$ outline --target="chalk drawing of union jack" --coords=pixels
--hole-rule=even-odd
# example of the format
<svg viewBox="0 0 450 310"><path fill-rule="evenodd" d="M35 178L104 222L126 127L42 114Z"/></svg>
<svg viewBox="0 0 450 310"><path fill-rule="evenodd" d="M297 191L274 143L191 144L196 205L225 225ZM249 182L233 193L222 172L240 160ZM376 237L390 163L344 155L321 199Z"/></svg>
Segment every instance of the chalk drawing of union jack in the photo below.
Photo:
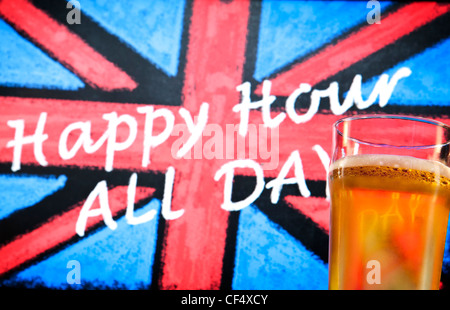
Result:
<svg viewBox="0 0 450 310"><path fill-rule="evenodd" d="M172 148L177 137L163 133L169 122L194 126L207 106L208 123L223 128L240 123L240 115L232 110L244 94L235 88L249 81L251 87L251 100L256 102L264 96L264 80L271 80L270 94L275 97L269 116L272 121L285 110L286 99L304 82L322 91L337 81L341 103L356 74L362 76L362 94L367 97L382 74L393 76L402 68L409 68L411 74L399 80L386 106L372 105L361 110L352 105L343 114L375 112L413 114L449 121L450 39L450 4L429 2L417 3L381 2L381 23L369 24L366 17L369 10L365 1L268 1L234 0L106 1L80 0L80 23L68 23L67 16L72 8L66 1L0 0L0 213L0 286L11 287L166 289L327 289L328 205L326 187L327 152L331 150L330 125L341 116L333 112L329 100L323 100L312 118L300 124L287 117L277 125L277 168L261 166L265 184L277 177L283 164L294 154L301 158L305 184L284 184L274 204L271 189L267 187L247 206L232 211L223 209L225 177L215 178L217 171L227 163L227 158L174 158ZM240 201L251 194L260 175L244 169L236 169L231 200ZM442 287L450 285L448 240L443 264ZM263 120L261 109L254 109L249 115L248 124L261 125ZM297 115L305 115L309 103L307 98L296 106ZM79 268L78 281L71 281L73 268ZM87 211L84 223L79 217Z"/></svg>

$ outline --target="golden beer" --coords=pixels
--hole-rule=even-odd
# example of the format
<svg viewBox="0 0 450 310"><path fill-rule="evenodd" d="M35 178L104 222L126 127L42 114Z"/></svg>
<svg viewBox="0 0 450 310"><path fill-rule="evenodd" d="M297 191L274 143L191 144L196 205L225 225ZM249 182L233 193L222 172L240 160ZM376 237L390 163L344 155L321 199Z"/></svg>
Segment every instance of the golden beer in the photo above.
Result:
<svg viewBox="0 0 450 310"><path fill-rule="evenodd" d="M329 185L331 201L329 276L329 289L439 289L450 203L450 168L438 162L406 156L388 155L354 155L342 158L332 163L329 172Z"/></svg>

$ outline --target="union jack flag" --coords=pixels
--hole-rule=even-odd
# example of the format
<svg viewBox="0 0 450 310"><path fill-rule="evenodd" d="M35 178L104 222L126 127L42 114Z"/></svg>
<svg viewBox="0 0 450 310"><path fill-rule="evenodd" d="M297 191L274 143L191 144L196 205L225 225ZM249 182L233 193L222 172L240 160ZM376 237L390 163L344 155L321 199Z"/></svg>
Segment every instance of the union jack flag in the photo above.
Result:
<svg viewBox="0 0 450 310"><path fill-rule="evenodd" d="M326 190L326 154L331 151L331 125L343 115L377 113L420 115L449 122L450 36L450 4L429 2L406 3L380 2L380 23L369 23L367 2L341 1L202 0L108 1L0 0L0 9L0 202L0 286L11 287L166 289L326 289L328 284L328 204ZM339 115L332 111L331 103L324 99L311 119L299 125L286 117L277 128L279 166L275 168L262 166L265 183L275 178L292 153L300 152L308 195L304 195L296 184L285 184L275 205L271 200L271 190L266 188L250 205L235 211L223 210L224 178L215 181L215 173L227 162L226 158L173 158L172 148L177 137L173 135L151 148L150 161L143 165L143 149L149 149L146 140L149 112L165 110L174 116L174 124L185 124L182 111L188 111L194 121L204 102L209 103L208 122L223 128L240 123L239 115L232 108L242 100L237 86L249 82L251 86L251 100L256 102L264 96L264 80L271 80L271 95L276 97L271 107L272 120L284 110L287 99L303 82L315 89L327 89L331 83L338 82L340 103L356 75L362 75L362 93L367 96L382 73L392 77L403 66L412 70L408 77L399 81L385 106L375 105L362 109L353 106ZM94 212L88 217L83 235L77 233L76 226L86 201L100 183L106 186L113 227ZM246 198L255 187L256 175L243 169L234 176L232 201ZM133 225L126 218L130 184L134 175L136 184L134 199L135 217L154 214L145 222ZM443 264L442 287L450 285L448 240ZM79 262L81 283L70 283L71 262ZM163 199L171 196L171 212L179 215L173 219L163 216ZM249 114L249 124L263 125L262 111L256 110ZM77 145L77 139L88 129L93 145ZM155 118L154 137L161 133L168 124ZM173 168L173 186L165 193L169 166ZM299 115L308 111L308 98L295 108ZM77 4L80 8L79 22L72 22ZM109 157L109 146L115 151L114 158ZM102 208L97 199L92 210ZM135 127L134 140L127 141Z"/></svg>

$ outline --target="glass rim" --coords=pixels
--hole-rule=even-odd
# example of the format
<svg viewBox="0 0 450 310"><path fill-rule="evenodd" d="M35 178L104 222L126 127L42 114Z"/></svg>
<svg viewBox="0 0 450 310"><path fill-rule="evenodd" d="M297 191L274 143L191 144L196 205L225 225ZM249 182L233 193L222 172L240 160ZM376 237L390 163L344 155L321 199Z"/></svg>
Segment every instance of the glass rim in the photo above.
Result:
<svg viewBox="0 0 450 310"><path fill-rule="evenodd" d="M333 126L338 134L342 137L344 137L343 132L338 128L339 124L349 121L367 119L396 119L412 121L424 123L437 126L443 128L450 133L450 126L440 121L418 116L412 116L396 114L366 114L364 115L357 115L349 116L342 118L335 122ZM445 143L437 144L424 145L410 146L401 146L389 144L375 143L366 141L349 136L346 136L346 138L355 142L361 144L377 147L385 147L407 149L426 149L438 147L442 147L450 144L450 136Z"/></svg>

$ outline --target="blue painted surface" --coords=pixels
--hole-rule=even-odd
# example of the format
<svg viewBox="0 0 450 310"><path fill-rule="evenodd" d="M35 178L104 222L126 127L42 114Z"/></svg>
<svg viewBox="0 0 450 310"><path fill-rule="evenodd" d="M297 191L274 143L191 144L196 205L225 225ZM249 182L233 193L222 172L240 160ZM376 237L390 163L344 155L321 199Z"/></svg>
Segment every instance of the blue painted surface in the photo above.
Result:
<svg viewBox="0 0 450 310"><path fill-rule="evenodd" d="M40 49L17 33L10 25L0 19L0 37L2 42L0 45L0 85L11 87L20 87L71 90L76 90L85 86L83 82L76 76L56 61L51 58Z"/></svg>
<svg viewBox="0 0 450 310"><path fill-rule="evenodd" d="M89 0L80 1L82 12L90 17L99 24L122 41L127 44L141 55L161 69L168 75L173 76L177 73L179 59L185 2L184 0L156 0L148 1L140 0L133 1L119 0L115 1Z"/></svg>
<svg viewBox="0 0 450 310"><path fill-rule="evenodd" d="M266 215L259 211L255 206L252 205L243 209L240 214L236 248L235 266L232 289L265 289L270 290L289 289L328 289L328 266L314 254L305 248L302 244L283 229L268 219Z"/></svg>
<svg viewBox="0 0 450 310"><path fill-rule="evenodd" d="M450 220L447 228L447 232L445 248L444 253L443 268L442 268L444 273L450 273Z"/></svg>
<svg viewBox="0 0 450 310"><path fill-rule="evenodd" d="M4 281L5 285L23 282L39 283L49 288L67 288L67 285L75 289L80 288L83 284L90 283L99 288L106 286L115 288L138 289L151 284L151 275L157 236L158 215L153 220L139 225L128 225L124 217L117 221L117 228L113 231L106 227L95 233L85 237L75 244L71 245L50 257L24 270ZM81 285L73 284L67 284L67 275L74 268L67 268L67 263L72 260L79 261ZM134 213L136 217L153 209L159 214L160 206L160 200L154 199Z"/></svg>
<svg viewBox="0 0 450 310"><path fill-rule="evenodd" d="M400 80L396 86L392 95L389 101L390 105L434 106L450 106L450 89L449 85L450 69L450 57L447 56L450 49L450 39L447 39L406 60L397 64L392 68L384 72L391 77L396 71L402 67L409 67L413 73L409 77ZM378 76L371 79L362 85L362 90L363 98L368 98L375 84L379 78Z"/></svg>
<svg viewBox="0 0 450 310"><path fill-rule="evenodd" d="M284 1L264 0L262 5L259 38L254 78L259 81L280 69L294 60L311 52L325 44L351 27L366 21L367 14L371 11L366 1ZM392 3L381 1L380 6L382 12Z"/></svg>
<svg viewBox="0 0 450 310"><path fill-rule="evenodd" d="M39 202L46 197L54 193L64 187L67 179L65 175L55 176L42 176L24 175L4 174L0 176L0 219L4 218L16 211L33 205Z"/></svg>

